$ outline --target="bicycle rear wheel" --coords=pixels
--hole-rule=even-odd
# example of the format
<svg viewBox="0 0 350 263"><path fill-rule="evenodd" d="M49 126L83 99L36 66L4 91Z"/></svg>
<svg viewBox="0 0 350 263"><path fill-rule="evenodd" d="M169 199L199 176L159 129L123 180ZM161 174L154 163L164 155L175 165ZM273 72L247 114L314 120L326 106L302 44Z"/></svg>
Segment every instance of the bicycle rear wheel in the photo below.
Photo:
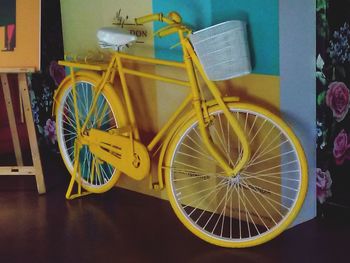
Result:
<svg viewBox="0 0 350 263"><path fill-rule="evenodd" d="M184 225L197 236L213 244L226 247L247 247L256 245L266 242L281 233L295 218L302 205L307 190L307 166L305 157L298 139L287 125L278 117L259 107L242 103L228 104L230 110L244 130L251 147L251 155L249 161L236 177L225 176L224 172L210 155L201 139L197 120L194 118L188 122L179 130L170 143L165 162L167 192L172 206L176 214ZM236 164L242 154L242 147L222 111L216 106L209 109L212 121L208 129L212 139L217 148L232 166Z"/></svg>
<svg viewBox="0 0 350 263"><path fill-rule="evenodd" d="M107 191L114 186L121 173L114 167L96 157L89 149L88 145L83 145L80 150L78 163L79 171L78 175L73 175L73 168L75 160L74 151L74 147L77 136L77 130L76 128L79 121L81 127L85 121L92 106L92 102L96 95L96 87L100 80L100 76L82 72L77 72L75 78L76 84L77 108L79 119L78 121L75 115L75 109L73 97L73 83L70 79L65 82L59 91L57 96L56 121L57 138L61 155L70 174L81 181L82 187L90 192L99 193ZM121 102L113 90L111 86L107 84L97 98L97 105L87 125L87 128L93 128L105 131L117 128L125 124L125 117Z"/></svg>

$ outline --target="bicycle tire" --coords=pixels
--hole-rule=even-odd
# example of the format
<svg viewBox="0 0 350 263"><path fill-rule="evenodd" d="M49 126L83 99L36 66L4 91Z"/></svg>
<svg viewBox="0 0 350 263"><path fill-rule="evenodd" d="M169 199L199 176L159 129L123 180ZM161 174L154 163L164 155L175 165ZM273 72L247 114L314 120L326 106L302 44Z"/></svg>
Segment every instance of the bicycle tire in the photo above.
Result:
<svg viewBox="0 0 350 263"><path fill-rule="evenodd" d="M102 161L94 156L89 150L87 145L82 146L79 157L79 172L77 176L73 175L74 153L74 142L76 139L76 120L74 112L74 107L71 76L66 78L63 82L56 97L56 125L57 139L61 155L66 166L71 176L75 176L76 182L79 177L83 188L90 192L97 193L106 192L115 185L121 173L114 167L107 163ZM98 98L97 110L90 119L88 126L90 128L96 128L106 131L124 125L126 120L122 104L119 98L110 84L106 84ZM82 71L75 74L76 89L80 126L84 123L87 113L91 107L92 101L97 84L100 82L101 77L95 74Z"/></svg>
<svg viewBox="0 0 350 263"><path fill-rule="evenodd" d="M278 235L290 225L297 215L303 203L307 188L307 165L305 155L299 141L293 132L283 120L265 109L245 103L228 103L228 107L240 123L246 134L251 148L251 155L247 164L236 177L228 177L223 175L223 171L207 151L200 137L197 119L193 118L185 123L173 137L168 147L165 159L165 177L168 196L172 207L180 221L194 234L207 242L224 247L248 247L265 243ZM214 144L233 166L242 152L238 139L218 106L209 107L209 113L212 119L208 128Z"/></svg>

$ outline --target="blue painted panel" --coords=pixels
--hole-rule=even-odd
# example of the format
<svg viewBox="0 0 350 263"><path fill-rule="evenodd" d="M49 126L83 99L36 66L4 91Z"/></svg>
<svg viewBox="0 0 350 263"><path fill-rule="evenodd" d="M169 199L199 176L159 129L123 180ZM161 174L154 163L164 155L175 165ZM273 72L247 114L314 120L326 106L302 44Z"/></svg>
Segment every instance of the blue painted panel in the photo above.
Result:
<svg viewBox="0 0 350 263"><path fill-rule="evenodd" d="M233 0L229 1L221 0L212 1L212 23L215 24L229 20L242 20L247 22L248 36L248 40L250 44L251 57L252 59L253 73L272 75L279 75L279 33L278 0Z"/></svg>
<svg viewBox="0 0 350 263"><path fill-rule="evenodd" d="M160 12L166 13L175 10L181 14L185 22L192 25L194 30L198 30L227 20L245 20L248 24L248 34L252 56L253 69L253 73L273 75L279 75L279 50L278 13L278 0L267 0L263 1L257 0L189 0L171 0L167 1L157 0L153 0L153 12L157 13ZM157 58L182 60L181 50L178 47L175 51L168 48L178 42L177 36L170 36L163 39L155 38L155 54ZM160 23L155 23L155 31L161 27Z"/></svg>
<svg viewBox="0 0 350 263"><path fill-rule="evenodd" d="M158 13L162 12L162 13L166 14L172 11L178 11L186 24L190 25L193 30L198 30L212 25L211 18L211 1L209 0L198 1L192 0L171 0L167 1L159 0L153 0L153 12ZM182 52L179 46L173 50L169 48L179 42L178 36L174 35L163 38L155 37L155 57L162 59L167 59L179 61L182 61ZM160 29L165 24L156 22L154 25L154 32Z"/></svg>

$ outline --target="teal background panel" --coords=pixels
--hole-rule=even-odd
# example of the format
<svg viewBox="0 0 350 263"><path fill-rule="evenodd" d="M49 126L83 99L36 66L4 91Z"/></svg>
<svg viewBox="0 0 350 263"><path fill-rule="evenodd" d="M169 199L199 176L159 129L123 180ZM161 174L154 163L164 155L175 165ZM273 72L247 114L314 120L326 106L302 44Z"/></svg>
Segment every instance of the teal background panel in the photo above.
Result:
<svg viewBox="0 0 350 263"><path fill-rule="evenodd" d="M247 22L248 40L250 45L250 49L253 69L253 72L258 74L275 75L279 75L279 7L278 0L228 0L218 0L214 1L211 1L212 11L212 24L216 24L222 22L230 20L241 20Z"/></svg>
<svg viewBox="0 0 350 263"><path fill-rule="evenodd" d="M157 0L153 0L153 12L156 13L162 12L166 14L171 11L178 11L182 16L184 22L192 26L195 31L215 24L229 20L242 20L248 23L248 39L252 57L253 73L271 75L279 75L279 15L278 0L266 0L264 1L254 0L171 0L167 1ZM179 47L170 51L170 47L179 42L178 37L174 35L170 37L160 38L155 37L155 55L157 58L181 61L183 56ZM154 30L157 31L162 25L162 23L154 23Z"/></svg>

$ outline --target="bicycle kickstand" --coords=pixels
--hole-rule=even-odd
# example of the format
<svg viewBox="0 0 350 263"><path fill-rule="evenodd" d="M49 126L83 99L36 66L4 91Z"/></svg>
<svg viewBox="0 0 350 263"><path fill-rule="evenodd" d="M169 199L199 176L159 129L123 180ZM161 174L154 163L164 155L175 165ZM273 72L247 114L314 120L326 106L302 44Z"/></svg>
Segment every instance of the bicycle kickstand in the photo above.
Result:
<svg viewBox="0 0 350 263"><path fill-rule="evenodd" d="M65 196L67 200L72 200L79 197L85 196L91 194L91 192L85 191L82 192L82 185L81 181L80 170L78 165L79 161L80 150L81 146L79 143L75 142L74 149L75 161L73 169L73 176L71 176L70 182ZM78 184L77 194L72 194L74 184L76 180L75 179L75 178L78 174L78 179L76 183Z"/></svg>

